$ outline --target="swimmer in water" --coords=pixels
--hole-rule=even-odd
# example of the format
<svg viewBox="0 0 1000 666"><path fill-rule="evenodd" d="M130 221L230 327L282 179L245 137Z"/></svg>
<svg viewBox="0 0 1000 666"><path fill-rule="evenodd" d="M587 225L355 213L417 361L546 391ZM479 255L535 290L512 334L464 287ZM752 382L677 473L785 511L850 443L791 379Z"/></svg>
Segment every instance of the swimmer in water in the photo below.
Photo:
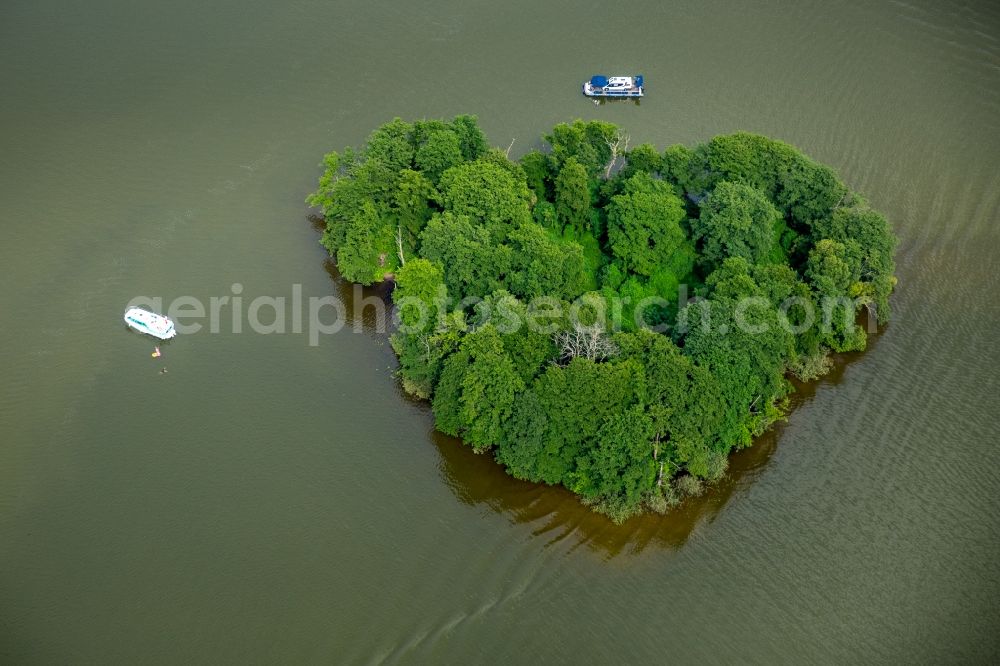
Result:
<svg viewBox="0 0 1000 666"><path fill-rule="evenodd" d="M167 374L167 372L168 372L166 367L162 367L159 373L159 374L164 375L162 374Z"/></svg>

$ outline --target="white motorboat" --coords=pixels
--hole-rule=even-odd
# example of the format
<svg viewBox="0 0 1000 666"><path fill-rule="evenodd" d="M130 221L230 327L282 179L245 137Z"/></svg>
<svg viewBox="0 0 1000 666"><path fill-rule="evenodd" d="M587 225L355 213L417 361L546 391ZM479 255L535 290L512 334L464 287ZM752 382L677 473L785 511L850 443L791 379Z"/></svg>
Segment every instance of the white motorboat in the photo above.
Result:
<svg viewBox="0 0 1000 666"><path fill-rule="evenodd" d="M177 334L174 324L168 317L145 310L141 308L134 307L127 310L124 316L125 323L131 328L141 333L147 334L163 340L174 338Z"/></svg>

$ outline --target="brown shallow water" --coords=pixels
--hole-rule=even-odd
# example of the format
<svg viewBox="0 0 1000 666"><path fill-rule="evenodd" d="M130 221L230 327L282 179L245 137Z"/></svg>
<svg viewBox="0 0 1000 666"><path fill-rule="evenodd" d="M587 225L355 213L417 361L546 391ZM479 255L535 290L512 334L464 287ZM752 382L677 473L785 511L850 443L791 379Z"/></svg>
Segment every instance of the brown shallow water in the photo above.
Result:
<svg viewBox="0 0 1000 666"><path fill-rule="evenodd" d="M997 350L1000 307L996 253L1000 238L1000 13L990 2L762 2L751 8L720 2L589 4L560 2L376 4L356 2L78 3L47 1L0 6L0 267L0 660L4 663L282 663L572 660L986 662L1000 657L1000 551ZM244 296L351 293L325 259L304 203L325 150L360 143L373 127L393 117L436 117L475 112L494 144L526 151L554 123L576 117L609 119L660 147L744 128L785 139L832 166L891 220L901 239L894 319L864 354L843 358L832 375L800 391L790 419L733 460L733 473L717 489L667 517L643 517L618 528L583 508L567 493L510 480L489 460L434 432L428 408L403 396L392 374L395 358L371 317L311 348L306 336L219 332L181 336L150 360L151 342L122 330L121 309L136 295L226 296L240 282ZM650 91L641 104L590 104L577 83L593 73L643 71ZM601 20L628 33L605 44L583 38Z"/></svg>

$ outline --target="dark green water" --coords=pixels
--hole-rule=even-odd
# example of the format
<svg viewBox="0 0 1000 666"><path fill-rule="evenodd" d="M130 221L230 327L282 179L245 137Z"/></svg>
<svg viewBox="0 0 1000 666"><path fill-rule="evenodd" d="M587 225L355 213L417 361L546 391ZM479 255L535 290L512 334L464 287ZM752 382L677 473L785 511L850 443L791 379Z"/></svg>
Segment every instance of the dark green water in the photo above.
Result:
<svg viewBox="0 0 1000 666"><path fill-rule="evenodd" d="M1000 656L1000 449L998 384L1000 199L1000 9L988 2L772 2L594 3L431 0L425 3L313 2L10 2L0 5L0 337L0 663L267 663L523 661L986 662ZM789 421L737 458L724 486L670 517L638 519L617 529L561 492L512 481L490 461L433 432L430 410L400 394L387 341L365 321L310 348L306 335L200 334L181 336L153 361L150 342L124 330L119 316L134 296L227 295L238 281L245 296L348 293L327 264L304 203L323 151L361 142L372 128L394 116L436 117L475 112L494 144L524 152L554 123L579 117L617 121L638 141L692 143L741 128L793 142L840 173L891 219L901 239L894 320L863 355L844 360L830 377L800 393ZM641 104L592 105L579 94L579 82L594 72L646 74L649 95ZM590 39L602 24L615 37Z"/></svg>

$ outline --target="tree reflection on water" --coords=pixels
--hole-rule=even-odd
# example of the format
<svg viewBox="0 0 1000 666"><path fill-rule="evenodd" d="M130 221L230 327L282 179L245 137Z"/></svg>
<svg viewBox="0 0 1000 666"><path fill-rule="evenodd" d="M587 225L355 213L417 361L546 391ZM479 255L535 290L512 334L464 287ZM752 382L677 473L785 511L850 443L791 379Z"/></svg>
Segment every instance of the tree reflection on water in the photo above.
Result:
<svg viewBox="0 0 1000 666"><path fill-rule="evenodd" d="M585 546L601 553L609 559L622 554L637 554L650 547L677 549L684 545L695 530L712 522L731 499L737 496L762 476L772 459L786 424L780 421L748 448L732 453L728 473L698 497L688 498L677 508L664 515L651 513L631 518L619 526L585 506L567 489L515 480L488 454L480 455L457 439L433 430L432 439L441 455L441 474L458 499L469 505L484 505L509 517L513 523L531 525L533 534L551 544L573 538L574 546ZM835 386L843 380L846 369L861 353L835 355L833 370L819 381L806 384L793 381L795 390L790 399L789 417L793 419L796 408L811 401L820 387ZM870 346L878 340L874 335L870 340Z"/></svg>

